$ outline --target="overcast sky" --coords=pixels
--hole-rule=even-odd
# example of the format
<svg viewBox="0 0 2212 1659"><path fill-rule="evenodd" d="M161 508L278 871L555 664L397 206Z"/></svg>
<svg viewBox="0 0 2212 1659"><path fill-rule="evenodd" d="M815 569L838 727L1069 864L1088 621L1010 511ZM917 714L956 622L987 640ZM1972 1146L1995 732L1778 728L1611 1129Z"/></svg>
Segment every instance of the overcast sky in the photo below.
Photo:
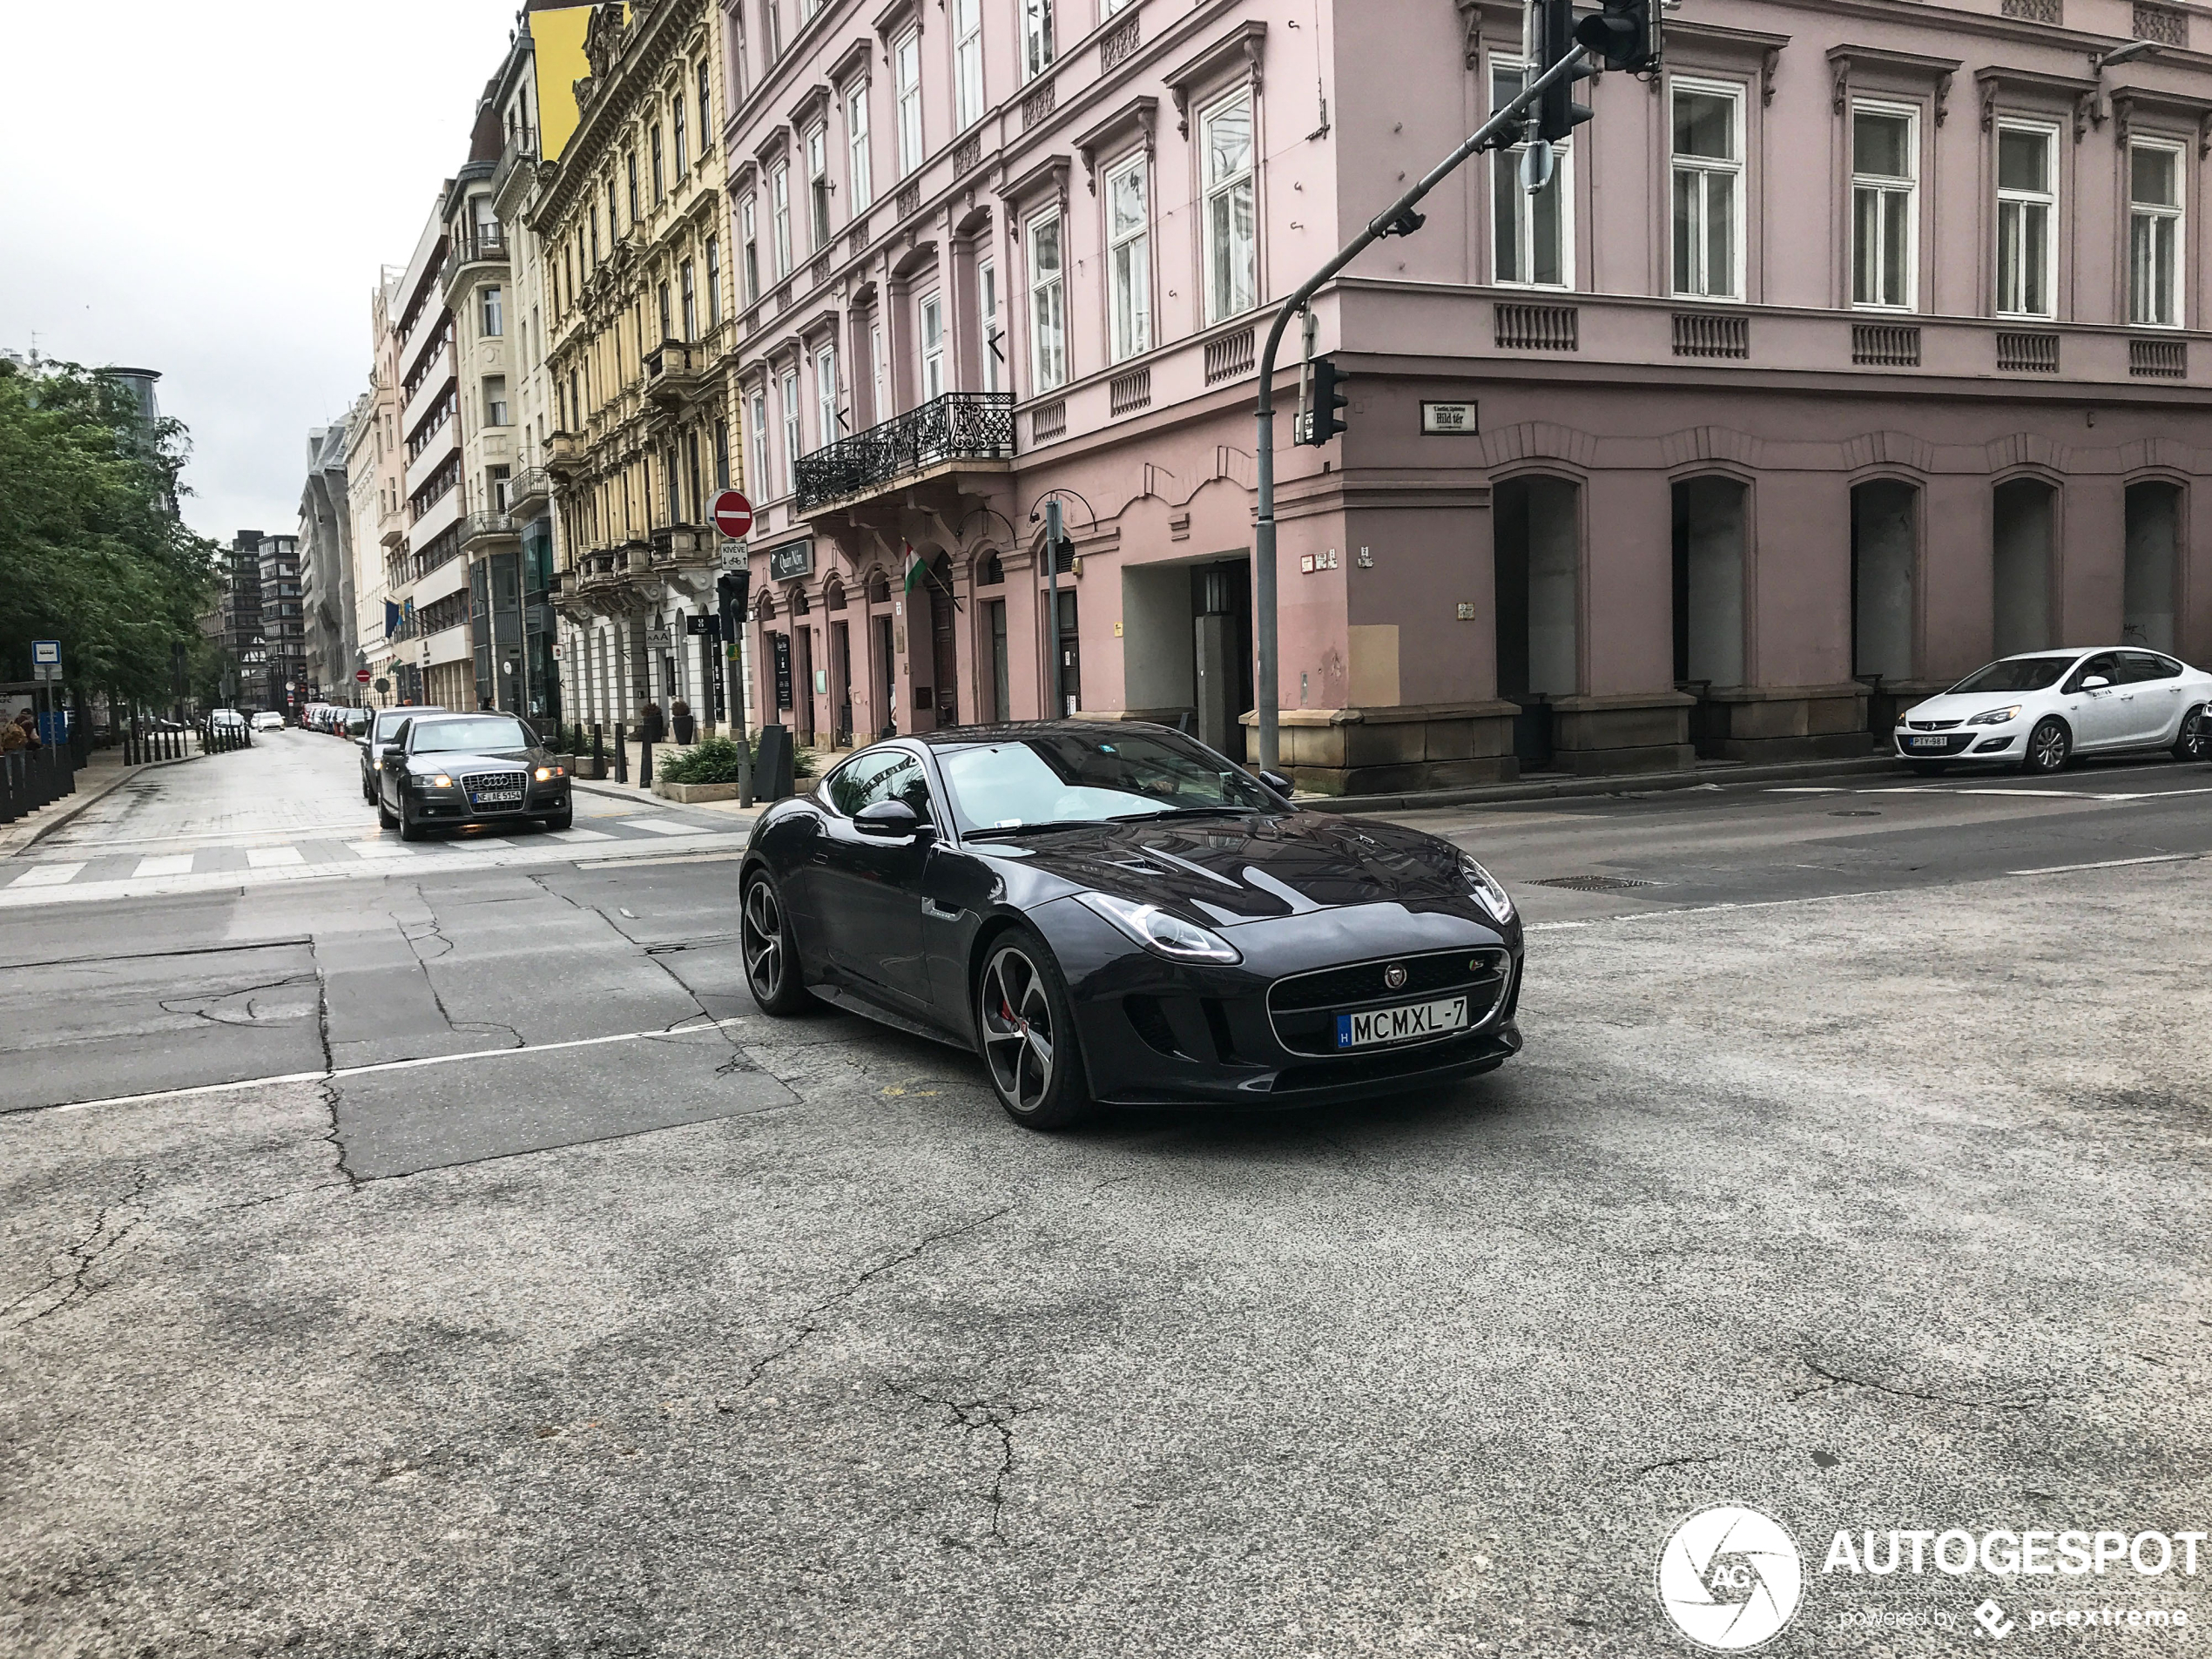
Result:
<svg viewBox="0 0 2212 1659"><path fill-rule="evenodd" d="M309 429L340 419L365 384L370 365L369 301L381 264L406 261L444 181L465 161L476 98L502 58L521 0L384 0L365 6L256 0L212 6L115 0L107 4L8 4L5 91L0 91L0 347L93 364L117 363L159 370L162 411L188 424L194 445L185 517L199 531L226 541L239 528L288 532L296 527Z"/></svg>

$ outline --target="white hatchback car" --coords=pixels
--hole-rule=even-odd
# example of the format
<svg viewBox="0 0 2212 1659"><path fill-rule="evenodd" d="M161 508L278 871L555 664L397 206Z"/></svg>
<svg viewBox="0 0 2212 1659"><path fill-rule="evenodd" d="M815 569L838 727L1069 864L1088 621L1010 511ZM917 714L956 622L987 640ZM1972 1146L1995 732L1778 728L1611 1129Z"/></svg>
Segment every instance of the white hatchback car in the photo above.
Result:
<svg viewBox="0 0 2212 1659"><path fill-rule="evenodd" d="M2040 652L2011 657L1988 665L1934 698L1916 705L1899 716L1894 736L1897 753L1917 771L1936 772L1952 763L1992 764L2044 773L2059 772L2075 755L2164 748L2181 759L2212 759L2212 722L2205 718L2212 699L2212 677L2156 651L2113 648Z"/></svg>
<svg viewBox="0 0 2212 1659"><path fill-rule="evenodd" d="M254 731L264 731L282 730L286 723L281 713L272 711L262 711L255 712L252 720L252 726Z"/></svg>

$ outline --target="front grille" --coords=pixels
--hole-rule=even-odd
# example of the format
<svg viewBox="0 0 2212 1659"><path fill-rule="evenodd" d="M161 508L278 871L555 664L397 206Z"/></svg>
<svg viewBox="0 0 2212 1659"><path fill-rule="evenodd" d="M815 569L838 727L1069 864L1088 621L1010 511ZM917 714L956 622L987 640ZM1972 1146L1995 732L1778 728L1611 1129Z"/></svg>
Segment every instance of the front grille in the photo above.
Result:
<svg viewBox="0 0 2212 1659"><path fill-rule="evenodd" d="M462 775L460 781L472 807L482 811L520 812L527 802L528 774L522 772L485 772ZM480 793L488 790L504 790L518 792L518 798L515 801L494 803L487 807L479 804Z"/></svg>
<svg viewBox="0 0 2212 1659"><path fill-rule="evenodd" d="M1285 978L1270 988L1267 1002L1277 1040L1291 1053L1337 1055L1337 1016L1343 1013L1467 995L1469 1030L1480 1027L1494 1010L1511 976L1511 957L1502 948L1478 948L1388 959ZM1406 983L1393 989L1386 981L1393 965L1406 969ZM1463 1030L1431 1042L1467 1035ZM1369 1056L1380 1050L1359 1051Z"/></svg>
<svg viewBox="0 0 2212 1659"><path fill-rule="evenodd" d="M1938 721L1907 721L1912 729L1921 732L1939 732L1955 729L1962 723L1958 720L1941 720Z"/></svg>

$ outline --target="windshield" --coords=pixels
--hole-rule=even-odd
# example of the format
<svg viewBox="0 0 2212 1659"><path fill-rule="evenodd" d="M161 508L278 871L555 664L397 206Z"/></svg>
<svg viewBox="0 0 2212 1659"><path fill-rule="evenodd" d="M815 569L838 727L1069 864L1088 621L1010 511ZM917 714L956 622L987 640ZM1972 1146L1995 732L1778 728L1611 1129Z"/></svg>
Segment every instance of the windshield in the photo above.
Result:
<svg viewBox="0 0 2212 1659"><path fill-rule="evenodd" d="M534 740L517 720L500 717L427 721L415 726L409 745L412 752L502 752L531 747Z"/></svg>
<svg viewBox="0 0 2212 1659"><path fill-rule="evenodd" d="M2055 685L2075 659L2072 655L2007 659L1990 664L1952 687L1950 694L2027 692L2046 690Z"/></svg>
<svg viewBox="0 0 2212 1659"><path fill-rule="evenodd" d="M420 711L405 707L380 712L375 718L373 738L380 742L389 739L401 724Z"/></svg>
<svg viewBox="0 0 2212 1659"><path fill-rule="evenodd" d="M1163 736L1130 734L1093 735L1062 733L939 751L939 765L963 833L1005 831L1042 826L1082 825L1185 813L1282 810L1278 803L1257 782L1205 749Z"/></svg>

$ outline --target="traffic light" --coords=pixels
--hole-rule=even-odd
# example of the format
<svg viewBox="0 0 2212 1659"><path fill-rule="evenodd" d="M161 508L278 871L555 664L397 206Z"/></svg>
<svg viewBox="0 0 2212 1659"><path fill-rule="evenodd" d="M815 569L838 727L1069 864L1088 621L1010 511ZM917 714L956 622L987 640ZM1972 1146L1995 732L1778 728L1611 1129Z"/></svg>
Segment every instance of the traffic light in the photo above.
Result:
<svg viewBox="0 0 2212 1659"><path fill-rule="evenodd" d="M734 642L742 637L745 615L748 606L749 589L749 570L723 573L718 579L718 596L725 642Z"/></svg>
<svg viewBox="0 0 2212 1659"><path fill-rule="evenodd" d="M1568 139L1575 127L1593 118L1589 107L1572 101L1573 83L1585 77L1580 72L1563 77L1545 88L1540 101L1536 136L1544 142L1559 143ZM1572 0L1538 0L1541 36L1540 71L1546 71L1582 51L1576 35Z"/></svg>
<svg viewBox="0 0 2212 1659"><path fill-rule="evenodd" d="M1311 404L1308 412L1303 416L1295 442L1318 448L1348 428L1338 412L1348 408L1349 397L1340 389L1349 380L1329 358L1323 357L1312 362Z"/></svg>
<svg viewBox="0 0 2212 1659"><path fill-rule="evenodd" d="M1657 0L1603 0L1603 11L1583 17L1575 31L1575 40L1598 56L1607 69L1637 72L1656 66L1662 53L1661 24Z"/></svg>

